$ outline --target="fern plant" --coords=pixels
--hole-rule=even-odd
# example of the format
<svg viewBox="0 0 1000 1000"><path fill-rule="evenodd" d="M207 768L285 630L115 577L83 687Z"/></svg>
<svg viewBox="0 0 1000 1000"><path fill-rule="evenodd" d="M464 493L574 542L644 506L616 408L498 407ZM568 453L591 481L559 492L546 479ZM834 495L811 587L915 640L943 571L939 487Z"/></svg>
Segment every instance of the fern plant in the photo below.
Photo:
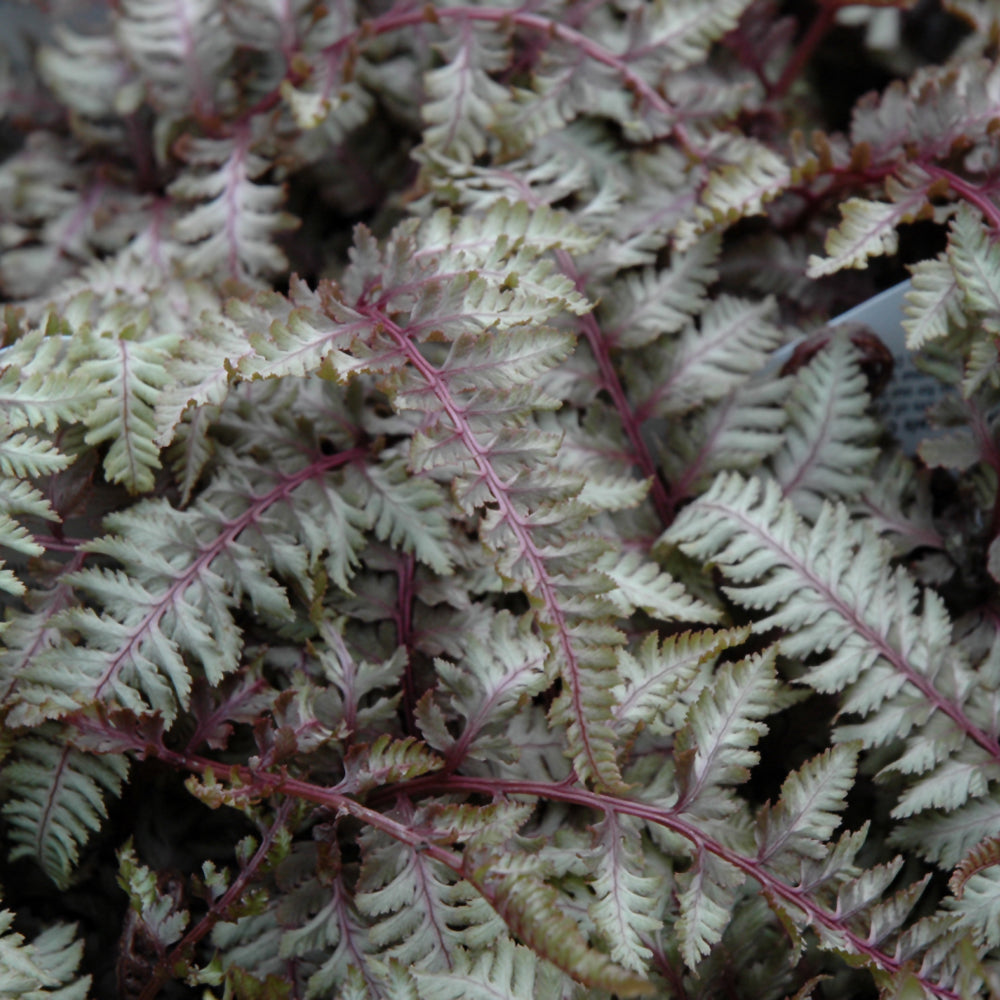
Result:
<svg viewBox="0 0 1000 1000"><path fill-rule="evenodd" d="M0 994L17 997L417 999L629 997L970 1000L1000 996L1000 361L996 5L698 0L435 4L245 0L122 3L2 4L14 29L1 65L0 282L5 308L0 364L0 839ZM893 439L876 414L884 347L825 320L906 272L908 347L943 389L915 456ZM838 122L820 68L831 44L883 82ZM936 54L915 42L930 17L955 42ZM783 367L775 351L807 338Z"/></svg>

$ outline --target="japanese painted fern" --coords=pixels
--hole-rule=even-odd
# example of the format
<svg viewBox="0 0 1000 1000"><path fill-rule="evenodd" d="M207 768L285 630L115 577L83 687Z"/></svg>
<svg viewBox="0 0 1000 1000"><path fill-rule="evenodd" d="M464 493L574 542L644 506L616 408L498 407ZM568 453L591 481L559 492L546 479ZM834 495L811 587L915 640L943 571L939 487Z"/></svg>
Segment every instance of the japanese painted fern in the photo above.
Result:
<svg viewBox="0 0 1000 1000"><path fill-rule="evenodd" d="M846 134L826 118L805 70L844 4L822 0L807 31L769 0L430 5L203 0L69 7L0 65L5 154L0 164L0 289L6 302L0 355L0 787L3 843L0 992L15 997L157 996L559 1000L610 996L983 999L1000 995L1000 446L1000 270L995 58L984 4L944 4L979 29L951 54L859 101ZM898 250L901 226L926 218L934 235L912 271L906 334L945 387L917 455L905 455L875 416L882 355L868 334L821 326L835 309L875 287L838 273ZM783 367L776 350L810 334ZM909 3L862 4L899 17Z"/></svg>

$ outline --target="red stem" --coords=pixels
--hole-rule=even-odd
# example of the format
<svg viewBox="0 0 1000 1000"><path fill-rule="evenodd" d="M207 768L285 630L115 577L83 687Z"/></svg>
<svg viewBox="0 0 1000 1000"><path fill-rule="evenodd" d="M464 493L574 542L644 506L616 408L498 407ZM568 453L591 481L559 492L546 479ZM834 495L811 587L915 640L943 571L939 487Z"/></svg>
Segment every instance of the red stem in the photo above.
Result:
<svg viewBox="0 0 1000 1000"><path fill-rule="evenodd" d="M800 75L809 60L834 23L838 7L831 3L824 3L810 25L793 55L785 67L780 77L771 90L770 95L773 99L784 97L792 85Z"/></svg>
<svg viewBox="0 0 1000 1000"><path fill-rule="evenodd" d="M758 859L745 856L716 840L671 809L595 791L565 782L557 784L542 782L469 777L457 774L424 775L402 787L409 792L447 793L458 790L485 795L529 795L544 801L558 801L584 806L602 813L612 812L636 817L671 830L690 842L697 850L708 852L736 868L758 883L770 897L779 899L803 913L809 921L841 935L849 941L852 949L892 976L901 971L903 964L848 928L839 918L809 899L806 890L787 884L765 868ZM921 984L934 996L947 1000L962 1000L955 992L920 977Z"/></svg>
<svg viewBox="0 0 1000 1000"><path fill-rule="evenodd" d="M397 643L407 650L406 662L403 674L403 708L405 731L408 735L416 735L415 710L417 699L413 669L413 621L415 559L412 554L402 555L400 564L397 570L398 586L396 617Z"/></svg>
<svg viewBox="0 0 1000 1000"><path fill-rule="evenodd" d="M945 180L953 191L978 209L983 215L994 230L1000 232L1000 208L978 188L947 169L934 165L922 165L924 170L932 176Z"/></svg>
<svg viewBox="0 0 1000 1000"><path fill-rule="evenodd" d="M184 961L196 944L205 937L220 920L224 920L229 909L239 901L258 870L265 861L277 834L282 831L294 804L293 799L286 799L277 809L275 819L262 837L255 853L219 899L212 903L208 912L181 940L166 957L158 962L138 1000L155 1000L178 963Z"/></svg>
<svg viewBox="0 0 1000 1000"><path fill-rule="evenodd" d="M608 769L602 762L591 732L585 705L583 669L574 641L573 630L553 576L547 567L545 557L532 535L530 519L513 503L507 482L494 466L488 448L484 448L470 424L462 407L452 394L448 385L439 372L420 352L410 339L407 332L377 307L360 307L360 311L376 322L395 342L398 348L436 395L443 411L461 439L481 478L498 504L499 512L515 537L519 548L533 578L532 589L543 609L543 617L555 632L552 641L562 655L564 682L567 686L573 718L578 728L582 752L595 779L605 780Z"/></svg>
<svg viewBox="0 0 1000 1000"><path fill-rule="evenodd" d="M627 397L611 358L608 343L593 313L589 312L579 320L588 344L598 366L602 386L611 398L629 442L633 460L643 476L651 482L650 496L661 523L667 528L673 520L673 514L666 486L654 462L641 432L640 423ZM555 254L563 273L573 281L578 291L585 295L585 283L568 252L559 249Z"/></svg>

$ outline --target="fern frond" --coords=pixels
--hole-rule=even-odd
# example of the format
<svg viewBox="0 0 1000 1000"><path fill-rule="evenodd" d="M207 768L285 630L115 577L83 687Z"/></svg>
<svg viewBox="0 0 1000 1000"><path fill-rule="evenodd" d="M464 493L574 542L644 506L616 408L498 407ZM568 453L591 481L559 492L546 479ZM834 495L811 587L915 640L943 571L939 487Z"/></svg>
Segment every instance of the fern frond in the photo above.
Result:
<svg viewBox="0 0 1000 1000"><path fill-rule="evenodd" d="M764 366L770 353L781 341L781 333L773 323L775 304L771 299L754 302L723 295L711 301L701 315L698 325L690 324L678 338L675 346L654 356L656 365L640 369L628 363L626 369L635 394L642 402L636 409L641 418L679 416L704 403L722 399L746 381L750 375Z"/></svg>
<svg viewBox="0 0 1000 1000"><path fill-rule="evenodd" d="M675 731L681 727L690 699L696 697L701 685L694 681L722 651L737 645L747 637L749 629L742 628L716 631L688 632L664 638L661 644L655 634L648 635L639 648L633 651L618 650L618 674L621 680L614 692L614 725L621 738L629 738L642 728L656 732Z"/></svg>
<svg viewBox="0 0 1000 1000"><path fill-rule="evenodd" d="M69 375L63 371L25 371L23 366L11 363L0 370L0 409L5 427L15 432L25 427L42 427L49 433L54 432L61 422L72 422L84 416L95 401L95 391L92 383L79 375Z"/></svg>
<svg viewBox="0 0 1000 1000"><path fill-rule="evenodd" d="M925 888L929 876L907 886L893 894L887 892L903 866L903 859L896 858L888 863L868 868L859 875L840 886L837 891L836 912L845 922L862 926L867 932L867 939L877 945L898 932ZM839 934L835 931L826 940L837 944Z"/></svg>
<svg viewBox="0 0 1000 1000"><path fill-rule="evenodd" d="M848 522L845 508L824 507L813 529L807 529L775 483L722 474L705 497L684 510L664 537L695 557L717 562L736 585L726 591L750 607L775 611L754 627L762 630L777 625L791 628L782 648L793 656L825 650L832 654L826 664L809 672L819 690L837 690L857 679L862 672L884 657L924 691L931 685L921 676L932 667L935 645L948 640L941 633L943 610L930 594L923 622L913 606L913 587L903 576L890 576L875 557L877 545ZM904 651L890 635L898 626L899 613L906 613L909 637Z"/></svg>
<svg viewBox="0 0 1000 1000"><path fill-rule="evenodd" d="M986 983L985 971L973 945L956 925L952 915L940 910L935 914L915 920L898 938L895 944L895 955L901 965L913 967L913 963L919 960L922 974L945 988L949 987L959 996L976 996Z"/></svg>
<svg viewBox="0 0 1000 1000"><path fill-rule="evenodd" d="M0 287L7 299L26 299L48 295L53 287L76 272L82 264L93 259L100 236L101 224L109 221L104 215L117 194L126 194L95 174L92 168L82 166L81 145L68 136L40 128L33 131L28 141L0 165L0 209L5 221L5 233L0 261Z"/></svg>
<svg viewBox="0 0 1000 1000"><path fill-rule="evenodd" d="M707 487L715 474L724 470L751 470L757 468L783 445L787 413L785 405L789 387L788 379L763 379L746 382L720 401L692 412L682 420L671 420L651 423L650 432L658 446L656 450L670 486L671 498L676 504Z"/></svg>
<svg viewBox="0 0 1000 1000"><path fill-rule="evenodd" d="M9 707L11 697L31 661L37 654L57 641L59 633L54 626L53 618L73 600L72 588L63 578L53 587L46 591L32 591L25 597L31 611L8 611L8 619L4 624L4 639L0 649L0 706Z"/></svg>
<svg viewBox="0 0 1000 1000"><path fill-rule="evenodd" d="M0 546L28 556L41 556L44 552L44 547L40 545L23 525L4 511L0 510ZM14 594L24 594L25 587L10 570L1 570L0 575L0 588Z"/></svg>
<svg viewBox="0 0 1000 1000"><path fill-rule="evenodd" d="M690 218L682 220L677 227L678 246L682 249L689 247L699 235L711 227L734 222L745 217L764 214L766 204L786 190L791 182L791 169L786 160L767 145L751 139L744 139L733 144L733 148L725 154L732 158L730 162L711 173L701 193L700 203Z"/></svg>
<svg viewBox="0 0 1000 1000"><path fill-rule="evenodd" d="M451 954L460 946L479 947L504 933L503 925L486 901L474 887L422 852L418 846L402 845L373 833L366 836L365 853L356 900L359 911L372 921L370 934L372 943L384 957L394 958L406 965L420 964L432 968L449 964Z"/></svg>
<svg viewBox="0 0 1000 1000"><path fill-rule="evenodd" d="M214 110L215 100L214 88L224 76L222 71L232 55L233 41L219 0L195 0L179 5L170 0L124 0L115 23L119 43L148 86L153 104L167 112L182 112L193 105L201 114L208 115Z"/></svg>
<svg viewBox="0 0 1000 1000"><path fill-rule="evenodd" d="M464 351L472 349L474 365L482 359L475 334L491 326L496 339L523 323L516 310L513 320L502 311L505 301L521 301L543 318L564 310L584 311L589 307L564 276L529 270L540 252L558 248L587 249L591 242L557 213L498 202L478 222L468 218L456 226L448 213L437 213L415 232L413 225L400 227L382 254L367 234L360 232L354 263L342 280L343 293L361 297L352 311L366 320L351 342L355 370L378 372L392 401L403 412L428 413L410 451L410 468L418 474L449 475L457 504L470 516L489 504L479 520L479 537L495 555L498 573L537 595L536 614L565 679L565 695L553 707L554 717L566 716L571 749L582 773L613 784L619 781L610 727L606 723L613 646L621 642L620 633L604 621L614 610L602 595L609 589L606 576L580 571L605 546L597 540L567 547L566 532L594 510L579 501L583 477L557 468L541 471L560 442L558 436L539 434L530 423L534 409L555 405L522 375L520 340L510 340L510 349L488 355L498 387L508 367L512 371L506 390L479 389L469 397ZM510 291L490 300L490 317L455 310L455 292L473 285L437 281L438 268L460 271L474 266L482 287ZM532 370L551 368L562 354L560 349L531 359ZM380 277L377 299L367 290L371 270ZM516 281L502 265L507 258L513 264ZM522 288L522 263L530 280ZM353 363L342 361L343 378ZM475 306L485 300L475 292Z"/></svg>
<svg viewBox="0 0 1000 1000"><path fill-rule="evenodd" d="M887 201L883 202L854 197L841 204L842 222L828 233L825 245L827 257L810 256L807 275L816 279L846 268L865 268L870 257L895 254L898 243L897 226L924 217L927 212L929 191L935 180L918 165L910 164L886 180Z"/></svg>
<svg viewBox="0 0 1000 1000"><path fill-rule="evenodd" d="M525 875L503 879L492 895L493 906L504 918L514 935L537 954L571 975L578 982L614 993L623 998L647 995L652 992L650 985L640 976L615 964L605 955L591 948L574 920L561 911L558 901L559 891L539 879Z"/></svg>
<svg viewBox="0 0 1000 1000"><path fill-rule="evenodd" d="M347 483L346 496L357 509L363 510L376 536L401 551L414 554L416 558L439 574L446 575L452 571L454 557L447 542L451 533L450 524L444 513L445 497L440 487L429 479L410 475L403 461L396 460L352 470Z"/></svg>
<svg viewBox="0 0 1000 1000"><path fill-rule="evenodd" d="M387 734L383 734L370 746L356 745L344 760L345 774L337 789L354 794L362 793L373 788L414 778L431 771L439 770L444 762L421 742L412 737L401 740L394 740Z"/></svg>
<svg viewBox="0 0 1000 1000"><path fill-rule="evenodd" d="M510 100L509 89L495 82L489 74L503 71L510 59L507 40L495 31L487 31L465 20L459 30L438 43L437 48L445 61L443 65L426 73L424 79L427 97L421 108L426 125L423 134L424 142L434 150L462 162L470 162L486 149L489 131Z"/></svg>
<svg viewBox="0 0 1000 1000"><path fill-rule="evenodd" d="M933 689L924 675L934 668L936 647L947 640L947 618L939 601L929 592L923 616L916 613L913 585L900 574L890 575L875 557L877 544L848 522L845 508L824 507L813 529L807 529L774 483L745 480L736 475L720 475L707 495L685 510L664 537L681 544L682 549L695 557L715 560L736 584L727 591L751 608L776 609L754 627L788 626L793 630L783 642L783 649L795 656L824 650L832 653L828 662L809 673L819 690L839 690L883 658L925 693ZM904 648L895 636L900 614L905 614L908 639ZM943 709L946 700L938 693L934 701Z"/></svg>
<svg viewBox="0 0 1000 1000"><path fill-rule="evenodd" d="M768 729L763 720L774 712L779 689L774 667L776 652L772 646L765 654L748 658L736 664L723 664L715 674L711 685L705 689L691 707L683 729L677 734L675 755L678 762L679 808L707 819L724 817L734 809L731 801L719 791L726 786L743 783L760 756L752 748Z"/></svg>
<svg viewBox="0 0 1000 1000"><path fill-rule="evenodd" d="M90 544L92 549L116 560L124 569L92 568L76 572L71 581L106 609L102 615L92 608L71 608L62 615L62 642L37 654L19 679L18 702L11 715L20 724L73 711L97 701L113 701L138 713L157 710L169 721L189 700L192 660L213 684L238 667L243 638L233 619L234 610L246 598L260 617L285 622L292 613L285 589L271 575L272 568L287 578L306 580L311 566L332 551L331 575L344 573L357 557L337 549L362 542L354 521L353 533L342 534L344 509L352 509L324 479L328 471L350 461L338 454L319 458L288 475L264 471L254 462L242 471L237 461L185 511L174 510L164 501L146 501L106 521L113 533ZM289 502L298 490L305 490L302 504ZM68 638L74 630L81 638L77 645Z"/></svg>
<svg viewBox="0 0 1000 1000"><path fill-rule="evenodd" d="M476 394L490 390L503 391L533 383L567 357L573 346L572 338L562 331L537 327L529 329L521 327L510 330L505 337L497 337L493 330L487 335L462 335L454 341L440 366L441 373L448 381L453 391L464 399L475 400ZM416 407L416 396L406 395L406 405Z"/></svg>
<svg viewBox="0 0 1000 1000"><path fill-rule="evenodd" d="M124 113L133 112L142 100L142 87L129 77L125 58L117 41L111 34L74 31L66 24L56 23L50 43L38 53L38 72L47 85L67 107L72 108L85 124L79 131L92 141L112 142L124 140L124 130L116 119Z"/></svg>
<svg viewBox="0 0 1000 1000"><path fill-rule="evenodd" d="M449 844L462 842L477 850L505 843L515 836L529 821L535 811L535 805L530 802L517 802L498 799L488 805L481 806L464 803L455 805L436 803L431 803L421 807L419 814L420 827L427 830L430 838L436 842Z"/></svg>
<svg viewBox="0 0 1000 1000"><path fill-rule="evenodd" d="M631 45L628 51L629 61L640 64L648 58L661 72L665 69L676 72L703 61L712 45L736 26L742 13L750 6L750 0L711 0L705 3L694 0L658 0L638 10L638 15L630 25Z"/></svg>
<svg viewBox="0 0 1000 1000"><path fill-rule="evenodd" d="M895 818L906 818L922 810L941 809L949 811L985 793L992 776L1000 776L1000 765L985 765L978 748L949 746L948 734L944 731L937 737L940 741L933 750L918 745L884 768L882 774L887 775L895 771L921 775L900 797L891 814ZM924 740L931 739L942 726L932 723L924 727Z"/></svg>
<svg viewBox="0 0 1000 1000"><path fill-rule="evenodd" d="M979 215L966 205L960 204L952 221L947 252L947 258L967 311L973 314L987 332L994 335L1000 333L1000 249L990 237Z"/></svg>
<svg viewBox="0 0 1000 1000"><path fill-rule="evenodd" d="M1000 801L995 786L985 795L967 802L952 810L930 810L915 816L892 833L892 844L912 851L945 870L953 870L982 842L994 836L1000 822Z"/></svg>
<svg viewBox="0 0 1000 1000"><path fill-rule="evenodd" d="M13 571L6 568L0 559L0 590L18 597L26 591L24 585ZM6 532L0 535L0 539L4 539L4 544L6 544L5 538L10 537L10 532ZM3 525L0 523L0 531L3 531Z"/></svg>
<svg viewBox="0 0 1000 1000"><path fill-rule="evenodd" d="M338 871L325 885L312 875L317 863L317 844L308 844L295 848L283 871L286 890L280 909L276 912L273 908L258 917L243 918L230 932L220 925L215 932L216 943L223 947L226 962L262 973L281 972L289 958L305 962L314 970L308 979L308 995L315 996L330 992L344 981L350 968L359 968L369 985L374 986L367 958L375 949L369 938L367 921L361 916Z"/></svg>
<svg viewBox="0 0 1000 1000"><path fill-rule="evenodd" d="M903 324L907 337L906 342L909 350L917 351L930 341L944 339L952 329L964 329L966 321L962 307L963 297L953 269L948 262L946 254L941 254L937 258L921 261L912 267L911 287L906 294L904 311L907 317Z"/></svg>
<svg viewBox="0 0 1000 1000"><path fill-rule="evenodd" d="M46 521L58 521L58 516L43 493L28 481L0 476L0 548L7 548L25 556L42 556L45 549L17 518L26 515ZM0 568L0 589L16 594L24 594L24 586L11 571ZM0 685L2 685L2 672L0 672ZM4 659L0 651L0 662Z"/></svg>
<svg viewBox="0 0 1000 1000"><path fill-rule="evenodd" d="M139 340L136 326L128 325L115 335L109 330L98 333L82 332L74 343L71 354L78 364L81 375L100 388L100 394L93 407L83 418L88 430L84 440L91 445L112 442L104 461L105 473L110 481L123 483L131 493L148 492L155 484L154 470L160 468L159 449L155 443L157 429L152 415L161 390L167 383L167 361L178 345L178 337L170 333L163 333Z"/></svg>
<svg viewBox="0 0 1000 1000"><path fill-rule="evenodd" d="M991 723L978 711L972 673L951 644L951 624L941 599L931 591L920 592L902 570L891 572L884 564L877 536L849 520L845 508L824 507L811 530L801 522L775 486L722 475L705 497L684 510L667 535L691 555L716 562L733 583L726 592L747 608L772 612L754 625L762 631L776 626L788 630L782 650L792 656L822 655L822 660L807 670L801 680L820 691L843 691L841 711L860 715L864 721L836 729L837 740L861 739L866 747L895 743L894 758L886 769L922 776L911 784L897 806L902 816L939 807L975 811L986 804L965 801L982 793L1000 765L1000 750ZM952 815L916 823L925 840L920 852L939 856L950 854ZM901 841L911 845L911 832L897 833ZM964 835L975 835L971 823Z"/></svg>
<svg viewBox="0 0 1000 1000"><path fill-rule="evenodd" d="M176 900L158 886L156 873L140 862L131 839L119 849L117 882L120 888L128 894L131 908L140 918L145 930L159 949L165 949L179 940L189 920L189 913L178 906Z"/></svg>
<svg viewBox="0 0 1000 1000"><path fill-rule="evenodd" d="M994 949L1000 946L1000 865L994 857L987 866L981 857L974 871L966 869L963 873L959 894L945 903L947 911L955 915L958 926L970 933L976 944L985 949Z"/></svg>
<svg viewBox="0 0 1000 1000"><path fill-rule="evenodd" d="M253 348L253 352L244 352L237 363L240 374L250 378L273 378L283 376L302 376L316 372L346 375L356 364L346 351L357 335L371 327L368 321L341 301L342 297L334 287L322 284L314 293L298 278L291 280L288 301L271 293L264 293L249 303L229 301L228 317L240 331L240 336ZM227 331L223 329L220 334L227 339Z"/></svg>
<svg viewBox="0 0 1000 1000"><path fill-rule="evenodd" d="M52 474L66 468L72 460L60 451L51 441L21 432L0 439L0 475L18 478L32 478Z"/></svg>
<svg viewBox="0 0 1000 1000"><path fill-rule="evenodd" d="M313 644L319 668L326 682L325 695L329 701L339 696L340 705L335 715L339 720L338 733L346 731L347 736L376 726L394 716L397 709L398 697L389 693L399 688L406 660L406 651L403 646L380 662L356 659L343 636L344 621L324 622L318 623L318 631L324 642Z"/></svg>
<svg viewBox="0 0 1000 1000"><path fill-rule="evenodd" d="M75 939L76 926L57 923L49 927L30 942L26 942L23 935L13 930L14 915L9 910L0 910L0 992L13 1000L87 1000L91 979L89 975L77 978L77 969L83 957L83 941Z"/></svg>
<svg viewBox="0 0 1000 1000"><path fill-rule="evenodd" d="M558 213L546 208L531 212L525 205L496 202L482 219L457 222L446 212L438 212L418 228L410 222L397 228L383 252L362 227L357 230L353 262L338 287L325 282L313 293L300 284L292 284L290 310L279 297L268 296L258 300L263 309L241 309L232 317L246 329L259 356L241 361L240 371L254 378L321 371L345 380L363 371L403 370L404 357L379 328L370 311L406 312L410 334L423 341L432 334L478 334L490 329L510 331L511 341L498 344L470 337L446 364L464 393L468 391L469 375L494 363L510 370L515 381L522 381L533 365L550 366L567 343L562 335L546 334L549 350L537 353L522 324L536 324L566 309L582 313L590 307L569 280L538 259L543 252L556 248L587 249L592 241ZM382 290L371 302L351 302L353 296L369 297L366 288L373 279ZM518 380L514 362L523 355L523 374Z"/></svg>
<svg viewBox="0 0 1000 1000"><path fill-rule="evenodd" d="M551 722L565 726L568 751L577 771L611 787L621 785L613 728L610 721L613 704L611 692L616 684L614 647L622 643L623 637L617 629L599 622L572 625L557 618L544 629L558 659L565 682L563 691L553 704L549 714ZM558 596L550 588L548 608L540 604L538 611L545 618L560 607Z"/></svg>
<svg viewBox="0 0 1000 1000"><path fill-rule="evenodd" d="M690 869L678 877L680 916L676 925L682 957L689 969L694 970L700 962L721 939L732 918L736 897L745 879L744 874L724 861L706 852L698 852Z"/></svg>
<svg viewBox="0 0 1000 1000"><path fill-rule="evenodd" d="M589 913L597 929L609 946L611 958L622 966L640 973L647 972L652 952L643 941L663 925L658 915L664 906L662 882L656 877L645 873L642 861L640 830L631 817L608 814L595 829L595 850L598 860L596 875L590 885L597 898L590 906Z"/></svg>
<svg viewBox="0 0 1000 1000"><path fill-rule="evenodd" d="M248 282L282 272L288 266L284 254L274 243L275 234L297 226L297 221L281 209L285 195L279 186L257 182L272 164L253 150L254 141L250 128L243 128L228 140L192 139L184 148L184 157L192 169L180 175L170 186L170 194L179 200L200 203L184 212L174 225L175 236L188 247L183 258L186 271L196 276L208 275Z"/></svg>
<svg viewBox="0 0 1000 1000"><path fill-rule="evenodd" d="M931 496L927 477L921 477L911 461L897 453L875 467L871 481L856 505L871 522L876 531L890 542L898 553L906 553L920 547L943 550L945 543L934 521Z"/></svg>
<svg viewBox="0 0 1000 1000"><path fill-rule="evenodd" d="M47 521L54 521L58 518L49 501L39 488L27 481L0 477L0 513L7 515L25 515Z"/></svg>
<svg viewBox="0 0 1000 1000"><path fill-rule="evenodd" d="M209 434L212 423L219 417L220 408L209 404L187 411L187 416L167 432L173 438L166 454L181 497L181 506L188 504L198 482L215 453L215 444Z"/></svg>
<svg viewBox="0 0 1000 1000"><path fill-rule="evenodd" d="M169 380L158 395L153 418L157 429L155 442L160 448L170 444L185 414L199 407L220 406L227 397L235 377L235 370L241 359L254 353L242 330L225 316L215 311L203 314L195 329L188 331L183 341L167 362Z"/></svg>
<svg viewBox="0 0 1000 1000"><path fill-rule="evenodd" d="M257 914L243 916L232 922L218 922L212 930L212 943L217 948L221 967L245 970L262 979L281 970L286 960L279 955L279 947L284 934L294 934L294 929L283 928L278 922L272 906ZM332 888L327 895L327 901L335 893ZM293 895L294 889L290 889L289 895Z"/></svg>
<svg viewBox="0 0 1000 1000"><path fill-rule="evenodd" d="M797 868L802 857L823 858L829 850L827 843L840 822L847 795L853 786L857 759L857 748L847 744L839 744L821 755L808 761L784 780L778 802L772 806L768 804L759 814L755 833L759 859L770 866L779 867L782 862Z"/></svg>
<svg viewBox="0 0 1000 1000"><path fill-rule="evenodd" d="M720 248L720 236L712 233L698 241L686 253L673 255L669 267L658 271L648 267L640 271L627 271L612 284L607 294L602 297L600 308L601 324L610 347L622 349L642 348L662 335L679 333L693 316L697 315L703 307L707 288L717 279L715 264Z"/></svg>
<svg viewBox="0 0 1000 1000"><path fill-rule="evenodd" d="M549 651L544 642L532 632L530 615L518 620L505 611L491 617L486 634L469 636L463 644L463 657L457 664L441 658L435 662L439 686L450 719L460 720L460 734L456 737L426 699L417 706L417 716L431 745L448 756L449 761L460 761L466 758L487 759L506 753L508 746L506 738L500 735L503 725L525 700L540 694L552 681L548 667Z"/></svg>
<svg viewBox="0 0 1000 1000"><path fill-rule="evenodd" d="M608 577L614 585L608 596L621 616L629 617L638 607L658 619L709 623L718 621L721 616L719 610L689 595L680 584L653 562L642 558L640 553L627 551L620 553L607 553L597 561L596 566L599 573Z"/></svg>
<svg viewBox="0 0 1000 1000"><path fill-rule="evenodd" d="M784 445L772 457L772 469L785 494L806 517L814 518L824 500L852 499L859 495L869 480L868 472L879 451L872 444L880 428L867 411L870 404L866 378L861 368L858 353L847 336L834 336L828 345L799 371L787 403L788 418Z"/></svg>
<svg viewBox="0 0 1000 1000"><path fill-rule="evenodd" d="M79 751L67 744L62 734L50 726L17 741L17 758L4 764L2 779L8 800L3 807L12 846L10 860L31 857L62 890L70 885L81 848L107 817L106 797L118 795L128 772L128 759L122 754L95 755Z"/></svg>

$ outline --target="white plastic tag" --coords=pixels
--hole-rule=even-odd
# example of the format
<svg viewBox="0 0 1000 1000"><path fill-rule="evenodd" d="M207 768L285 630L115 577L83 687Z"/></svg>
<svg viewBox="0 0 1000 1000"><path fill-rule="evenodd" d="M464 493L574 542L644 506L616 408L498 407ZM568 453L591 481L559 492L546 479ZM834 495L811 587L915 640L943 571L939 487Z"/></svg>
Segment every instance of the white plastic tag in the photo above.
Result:
<svg viewBox="0 0 1000 1000"><path fill-rule="evenodd" d="M948 392L948 388L933 377L919 370L907 348L905 331L902 325L904 318L903 299L911 284L908 279L884 291L831 320L828 324L857 323L867 326L878 336L892 355L894 364L891 379L876 401L876 411L907 455L915 455L920 442L930 433L926 415L928 407ZM784 346L776 352L772 363L782 364L790 358L801 340Z"/></svg>

